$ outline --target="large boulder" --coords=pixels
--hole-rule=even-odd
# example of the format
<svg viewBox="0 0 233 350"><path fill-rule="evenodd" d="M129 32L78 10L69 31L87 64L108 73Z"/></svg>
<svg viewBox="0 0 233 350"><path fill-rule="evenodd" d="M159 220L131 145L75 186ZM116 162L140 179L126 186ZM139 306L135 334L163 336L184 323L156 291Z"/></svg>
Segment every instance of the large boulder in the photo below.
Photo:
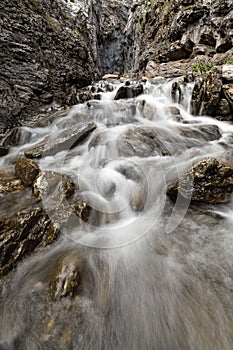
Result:
<svg viewBox="0 0 233 350"><path fill-rule="evenodd" d="M228 203L231 199L231 194L233 190L233 164L221 161L215 158L207 157L195 164L194 164L193 168L188 171L184 174L172 185L168 189L168 195L174 198L179 194L186 199L191 200L195 202L202 202L212 204Z"/></svg>

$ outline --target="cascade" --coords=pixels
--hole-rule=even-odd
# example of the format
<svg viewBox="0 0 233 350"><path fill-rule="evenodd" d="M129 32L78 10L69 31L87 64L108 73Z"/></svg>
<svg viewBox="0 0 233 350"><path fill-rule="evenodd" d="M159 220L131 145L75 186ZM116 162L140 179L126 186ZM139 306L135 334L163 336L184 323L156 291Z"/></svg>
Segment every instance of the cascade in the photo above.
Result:
<svg viewBox="0 0 233 350"><path fill-rule="evenodd" d="M1 170L9 167L26 151L27 155L43 143L44 147L40 158L35 159L42 172L52 172L70 177L79 189L79 195L89 203L90 213L86 221L75 215L65 223L55 214L62 205L57 185L40 193L42 205L53 223L60 224L61 232L56 242L24 259L1 283L0 320L0 350L74 349L131 349L179 350L184 349L232 349L232 313L230 309L233 288L232 271L232 203L215 206L184 201L178 196L176 200L167 197L167 189L173 183L196 162L206 157L225 158L226 152L233 150L228 141L233 128L231 124L207 117L193 117L189 109L193 83L182 84L182 98L178 101L171 96L173 80L159 80L153 83L143 82L143 94L133 98L114 100L116 93L126 83L118 81L112 84L98 83L102 90L112 90L99 93L102 98L73 106L66 114L55 119L47 126L21 127L22 143L11 147L9 154L0 159ZM93 130L75 146L76 138L60 149L51 148L61 134L70 133L78 127L82 128L94 122ZM81 285L76 295L62 295L65 285L71 282L76 266L80 269ZM53 296L62 293L60 298L51 298L49 292L53 290L52 279L61 261L65 262L65 266L58 275L61 283L55 279L56 289ZM22 196L20 206L26 200Z"/></svg>

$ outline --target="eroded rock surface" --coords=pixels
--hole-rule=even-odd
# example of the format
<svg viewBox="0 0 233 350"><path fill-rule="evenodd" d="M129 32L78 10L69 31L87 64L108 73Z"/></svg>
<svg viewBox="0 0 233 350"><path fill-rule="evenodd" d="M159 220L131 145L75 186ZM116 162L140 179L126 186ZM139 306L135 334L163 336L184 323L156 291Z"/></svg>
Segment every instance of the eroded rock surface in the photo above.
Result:
<svg viewBox="0 0 233 350"><path fill-rule="evenodd" d="M172 197L176 197L178 193L183 197L187 199L191 199L193 201L202 202L212 204L228 203L231 199L231 194L233 190L233 164L221 161L215 158L208 157L210 158L205 158L193 166L193 168L186 173L174 184L168 189L168 195Z"/></svg>

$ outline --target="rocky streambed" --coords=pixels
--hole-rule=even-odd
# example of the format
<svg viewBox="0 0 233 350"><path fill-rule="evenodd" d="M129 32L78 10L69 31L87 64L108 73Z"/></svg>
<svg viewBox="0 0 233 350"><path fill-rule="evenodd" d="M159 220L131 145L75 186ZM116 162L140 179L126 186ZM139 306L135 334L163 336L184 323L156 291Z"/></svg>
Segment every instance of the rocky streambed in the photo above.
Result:
<svg viewBox="0 0 233 350"><path fill-rule="evenodd" d="M17 127L4 136L2 143L7 153L0 158L0 194L1 198L0 237L1 318L0 323L0 349L123 349L231 349L233 316L232 311L232 221L233 161L231 108L226 119L193 115L194 107L203 101L206 111L210 98L218 105L224 97L231 104L231 97L224 95L226 81L222 73L216 77L222 84L208 83L213 71L203 79L197 79L195 83L187 78L142 80L118 80L113 76L78 92L81 103L41 121L32 127Z"/></svg>

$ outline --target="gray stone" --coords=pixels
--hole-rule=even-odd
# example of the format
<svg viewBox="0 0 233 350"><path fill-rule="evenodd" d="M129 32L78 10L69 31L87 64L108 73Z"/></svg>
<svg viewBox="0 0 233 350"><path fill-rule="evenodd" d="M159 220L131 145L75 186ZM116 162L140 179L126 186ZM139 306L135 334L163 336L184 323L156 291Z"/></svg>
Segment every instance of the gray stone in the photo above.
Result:
<svg viewBox="0 0 233 350"><path fill-rule="evenodd" d="M58 134L51 136L45 137L45 139L35 146L24 151L25 156L29 158L40 158L44 156L53 155L63 150L67 151L75 147L82 141L92 132L96 129L96 124L92 122L85 125L80 125L74 128L67 129L58 133Z"/></svg>

